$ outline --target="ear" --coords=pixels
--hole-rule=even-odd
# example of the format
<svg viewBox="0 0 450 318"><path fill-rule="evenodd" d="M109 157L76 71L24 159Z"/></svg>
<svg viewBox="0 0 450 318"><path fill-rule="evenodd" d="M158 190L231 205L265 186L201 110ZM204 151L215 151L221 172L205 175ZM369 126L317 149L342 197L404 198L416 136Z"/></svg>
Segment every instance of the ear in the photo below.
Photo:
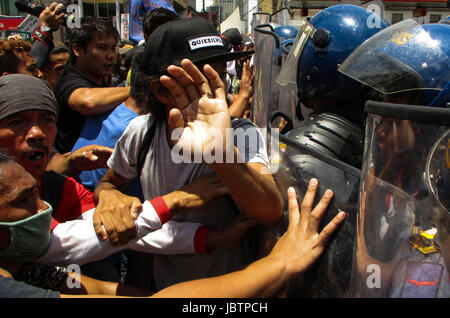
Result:
<svg viewBox="0 0 450 318"><path fill-rule="evenodd" d="M165 104L170 104L170 102L173 98L172 96L166 87L162 85L160 81L158 80L152 80L150 83L150 87L152 91L152 92L158 100Z"/></svg>
<svg viewBox="0 0 450 318"><path fill-rule="evenodd" d="M0 230L0 250L5 250L10 244L10 239L11 237L9 228L3 227L1 227Z"/></svg>
<svg viewBox="0 0 450 318"><path fill-rule="evenodd" d="M72 43L72 50L77 57L79 57L81 54L82 47L80 46L76 43Z"/></svg>
<svg viewBox="0 0 450 318"><path fill-rule="evenodd" d="M0 75L3 76L10 74L10 72L4 72Z"/></svg>

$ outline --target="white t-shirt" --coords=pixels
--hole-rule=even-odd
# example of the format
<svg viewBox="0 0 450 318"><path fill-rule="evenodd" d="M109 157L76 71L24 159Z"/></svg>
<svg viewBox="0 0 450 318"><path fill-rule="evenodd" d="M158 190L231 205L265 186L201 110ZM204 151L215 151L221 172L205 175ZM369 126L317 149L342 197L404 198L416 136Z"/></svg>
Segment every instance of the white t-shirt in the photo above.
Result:
<svg viewBox="0 0 450 318"><path fill-rule="evenodd" d="M154 277L158 289L183 281L225 274L242 268L249 264L252 248L249 244L248 240L244 240L240 247L232 248L216 249L212 254L154 255ZM166 122L159 122L144 164L140 178L144 196L147 199L166 194L178 189L202 175L213 172L207 164L199 163L176 163L172 160L170 147L168 143ZM138 153L148 127L149 115L142 115L132 120L118 142L108 162L108 166L118 174L130 179L137 175L136 169ZM263 137L256 126L250 121L246 119L234 119L231 124L234 129L235 144L247 163L261 163L269 167L265 142ZM230 223L239 213L230 196L221 196L214 199L194 213L178 214L172 219L178 221L198 222L213 228L222 228ZM253 142L242 142L244 135L258 136L255 138L248 138Z"/></svg>

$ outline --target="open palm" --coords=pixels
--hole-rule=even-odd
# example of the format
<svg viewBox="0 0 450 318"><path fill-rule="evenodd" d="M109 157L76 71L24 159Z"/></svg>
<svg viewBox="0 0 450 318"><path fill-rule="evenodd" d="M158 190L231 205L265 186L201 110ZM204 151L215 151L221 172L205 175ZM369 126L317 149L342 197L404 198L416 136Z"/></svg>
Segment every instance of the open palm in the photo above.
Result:
<svg viewBox="0 0 450 318"><path fill-rule="evenodd" d="M169 113L168 124L173 137L177 140L176 145L184 150L189 149L192 155L197 156L202 154L206 151L209 153L214 153L219 150L227 149L226 141L231 138L226 138L227 128L231 128L231 123L225 96L225 87L216 71L209 65L204 66L204 76L200 71L190 60L184 59L181 64L181 67L173 65L168 67L168 73L174 77L164 76L161 77L161 83L168 89L175 99L176 107L172 108Z"/></svg>

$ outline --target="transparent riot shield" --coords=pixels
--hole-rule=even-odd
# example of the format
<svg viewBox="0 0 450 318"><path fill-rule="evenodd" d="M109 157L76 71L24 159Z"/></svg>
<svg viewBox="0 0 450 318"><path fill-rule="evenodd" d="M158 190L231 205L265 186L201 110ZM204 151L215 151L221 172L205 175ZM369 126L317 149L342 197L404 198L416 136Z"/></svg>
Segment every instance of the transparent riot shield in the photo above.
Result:
<svg viewBox="0 0 450 318"><path fill-rule="evenodd" d="M271 96L272 73L278 63L277 56L273 54L274 50L279 48L279 42L277 37L273 32L273 28L268 24L256 26L254 40L255 44L254 65L255 75L254 92L251 109L251 120L260 128L267 129L268 117L271 110L271 105L278 105L277 99L278 95ZM265 137L267 143L267 134Z"/></svg>
<svg viewBox="0 0 450 318"><path fill-rule="evenodd" d="M271 14L270 22L275 24L276 25L290 25L291 17L289 8L285 7L286 8L282 8L276 11Z"/></svg>
<svg viewBox="0 0 450 318"><path fill-rule="evenodd" d="M251 32L252 38L255 39L255 33L254 29L259 25L269 24L271 15L269 14L271 13L263 12L256 12L252 14Z"/></svg>
<svg viewBox="0 0 450 318"><path fill-rule="evenodd" d="M448 255L449 242L441 239L446 232L438 229L446 228L439 217L439 208L433 199L433 192L427 184L426 174L436 170L427 169L428 158L436 142L450 128L450 109L370 102L366 103L367 120L360 191L360 210L358 216L356 246L351 283L351 293L353 297L450 297L448 271L442 255Z"/></svg>
<svg viewBox="0 0 450 318"><path fill-rule="evenodd" d="M297 86L295 82L290 82L286 85L280 85L276 80L271 83L279 92L278 106L277 106L275 111L272 111L270 115L271 119L272 125L279 128L282 132L293 128L291 127L287 127L286 119L280 119L282 118L287 115L291 120L295 120L296 116L296 108L298 103ZM281 68L282 68L287 59L290 50L295 40L295 38L289 39L280 42L280 46L279 53L281 56ZM279 118L276 122L272 122L280 113L283 117ZM278 77L279 71L277 75Z"/></svg>
<svg viewBox="0 0 450 318"><path fill-rule="evenodd" d="M288 298L301 297L317 297L326 298L349 297L350 283L356 226L356 217L358 210L358 191L360 180L360 170L296 142L280 134L280 150L277 170L274 177L284 199L285 205L284 221L279 227L277 237L281 236L287 228L287 190L289 186L294 186L300 203L303 199L310 179L314 177L320 181L314 204L316 205L327 189L332 189L334 193L333 200L321 221L320 230L341 210L347 213L345 221L336 232L329 241L320 259L303 275L288 282L286 294Z"/></svg>

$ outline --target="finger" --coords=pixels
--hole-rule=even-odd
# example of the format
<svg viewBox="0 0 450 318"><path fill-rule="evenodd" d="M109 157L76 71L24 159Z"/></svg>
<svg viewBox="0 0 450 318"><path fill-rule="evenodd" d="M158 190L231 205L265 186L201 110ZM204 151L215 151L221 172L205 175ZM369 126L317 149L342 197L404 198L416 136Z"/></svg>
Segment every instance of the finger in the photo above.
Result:
<svg viewBox="0 0 450 318"><path fill-rule="evenodd" d="M192 101L198 99L200 96L196 86L193 79L192 78L183 68L175 66L170 66L168 69L169 74L171 74L184 88L191 102Z"/></svg>
<svg viewBox="0 0 450 318"><path fill-rule="evenodd" d="M95 213L94 211L93 219L93 223L94 229L98 237L102 240L107 240L107 236L102 226L101 218L98 213Z"/></svg>
<svg viewBox="0 0 450 318"><path fill-rule="evenodd" d="M346 217L346 213L342 211L341 211L326 225L319 235L318 239L319 245L320 243L323 247L324 246L333 233L334 233Z"/></svg>
<svg viewBox="0 0 450 318"><path fill-rule="evenodd" d="M205 95L209 96L213 93L212 92L207 79L197 67L188 59L183 59L181 63L181 66L182 64L184 70L190 75L194 83L195 84L200 95L201 96Z"/></svg>
<svg viewBox="0 0 450 318"><path fill-rule="evenodd" d="M176 108L174 108L169 111L168 120L168 124L170 131L174 131L176 129L180 129L184 128L184 120L180 110Z"/></svg>
<svg viewBox="0 0 450 318"><path fill-rule="evenodd" d="M307 190L301 204L300 223L304 225L306 225L308 221L310 213L311 213L316 192L318 185L318 181L316 178L312 178L309 183Z"/></svg>
<svg viewBox="0 0 450 318"><path fill-rule="evenodd" d="M63 12L59 14L56 16L57 21L58 20L63 20L65 15L65 13Z"/></svg>
<svg viewBox="0 0 450 318"><path fill-rule="evenodd" d="M162 85L166 87L174 98L176 103L178 107L183 108L190 104L190 101L188 96L183 86L175 79L165 75L164 75L160 77L160 81Z"/></svg>
<svg viewBox="0 0 450 318"><path fill-rule="evenodd" d="M323 196L310 215L307 228L310 233L317 233L320 221L323 215L327 209L330 202L333 196L333 192L330 189L326 190Z"/></svg>
<svg viewBox="0 0 450 318"><path fill-rule="evenodd" d="M118 241L117 244L125 244L128 242L128 238L127 231L128 229L124 222L123 218L126 212L122 211L119 218L111 218L114 225L115 230L117 234Z"/></svg>
<svg viewBox="0 0 450 318"><path fill-rule="evenodd" d="M294 188L293 187L289 187L287 192L288 196L288 203L289 223L288 230L291 230L295 228L299 222L300 217L298 203L296 193Z"/></svg>
<svg viewBox="0 0 450 318"><path fill-rule="evenodd" d="M118 234L116 230L114 222L112 216L111 218L111 213L109 213L102 216L103 225L105 229L108 240L113 244L116 245L119 243L119 239Z"/></svg>
<svg viewBox="0 0 450 318"><path fill-rule="evenodd" d="M53 11L56 10L56 9L60 4L56 2L52 2L48 8L49 11ZM62 7L62 4L61 5Z"/></svg>
<svg viewBox="0 0 450 318"><path fill-rule="evenodd" d="M214 93L214 96L221 99L225 101L226 99L225 85L216 71L209 65L205 65L204 68L205 75L206 75L211 85L211 88Z"/></svg>

